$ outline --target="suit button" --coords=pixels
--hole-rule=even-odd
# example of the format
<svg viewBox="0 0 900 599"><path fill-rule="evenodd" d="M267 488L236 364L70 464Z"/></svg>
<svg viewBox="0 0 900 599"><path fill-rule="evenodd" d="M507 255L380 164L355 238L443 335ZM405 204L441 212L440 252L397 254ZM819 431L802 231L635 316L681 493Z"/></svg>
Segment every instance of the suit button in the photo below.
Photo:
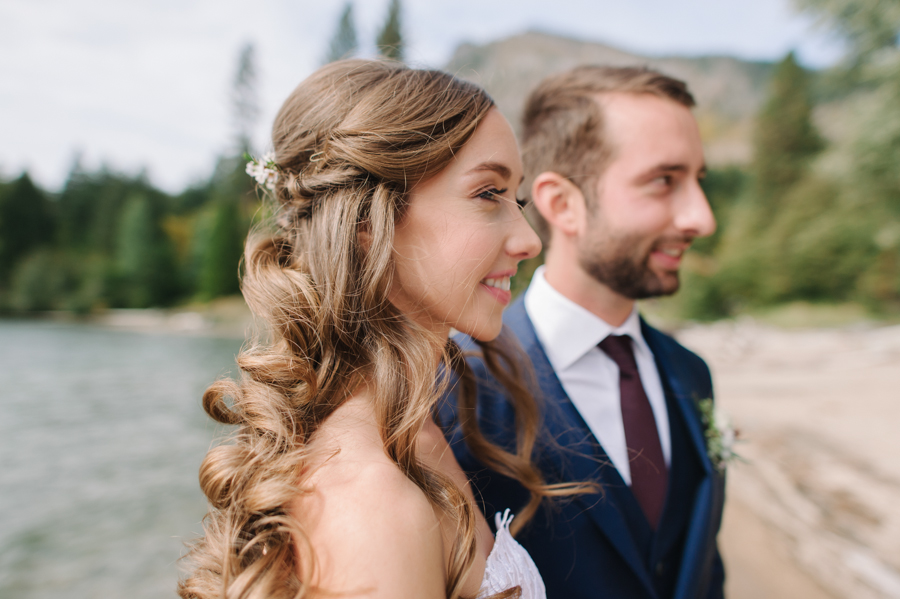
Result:
<svg viewBox="0 0 900 599"><path fill-rule="evenodd" d="M661 561L656 564L655 569L655 573L657 577L661 577L664 575L665 571L665 566L664 562Z"/></svg>

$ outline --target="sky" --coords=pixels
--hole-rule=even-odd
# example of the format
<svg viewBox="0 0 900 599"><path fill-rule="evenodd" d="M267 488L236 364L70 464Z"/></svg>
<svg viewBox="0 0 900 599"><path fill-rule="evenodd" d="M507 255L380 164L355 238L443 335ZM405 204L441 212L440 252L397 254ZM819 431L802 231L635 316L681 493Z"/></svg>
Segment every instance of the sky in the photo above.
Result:
<svg viewBox="0 0 900 599"><path fill-rule="evenodd" d="M279 106L293 88L320 65L344 3L339 0L0 0L0 178L11 179L25 170L46 189L59 190L77 157L88 170L104 166L126 173L146 172L152 183L172 193L208 178L218 157L228 152L234 140L229 97L240 51L245 43L254 43L257 61L260 116L253 143L260 152L267 148L266 135ZM403 25L409 63L422 66L442 67L460 42L486 43L534 29L606 44L645 55L729 55L751 60L777 60L793 49L803 64L816 68L832 65L841 57L842 45L806 15L796 13L790 0L513 0L403 0ZM388 0L354 0L355 22L364 56L374 53L374 36L384 21Z"/></svg>

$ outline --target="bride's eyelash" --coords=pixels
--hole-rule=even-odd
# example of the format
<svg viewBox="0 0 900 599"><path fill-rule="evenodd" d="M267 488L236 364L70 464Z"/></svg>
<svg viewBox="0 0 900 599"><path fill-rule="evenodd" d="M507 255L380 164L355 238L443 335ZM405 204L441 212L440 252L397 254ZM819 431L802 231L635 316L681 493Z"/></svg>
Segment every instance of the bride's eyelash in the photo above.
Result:
<svg viewBox="0 0 900 599"><path fill-rule="evenodd" d="M502 200L511 201L504 197L501 196L508 191L508 188L498 189L492 188L483 191L477 194L477 197L484 199L493 201ZM516 197L514 201L519 209L524 209L528 203L528 198L520 198Z"/></svg>
<svg viewBox="0 0 900 599"><path fill-rule="evenodd" d="M477 197L488 200L497 200L499 196L501 196L508 191L508 188L501 189L491 188L483 191L477 194Z"/></svg>

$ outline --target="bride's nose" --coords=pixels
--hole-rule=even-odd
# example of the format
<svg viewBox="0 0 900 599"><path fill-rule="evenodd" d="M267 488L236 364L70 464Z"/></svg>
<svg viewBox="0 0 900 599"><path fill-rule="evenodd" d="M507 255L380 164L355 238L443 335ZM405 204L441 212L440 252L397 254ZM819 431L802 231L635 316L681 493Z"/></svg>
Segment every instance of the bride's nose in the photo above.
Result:
<svg viewBox="0 0 900 599"><path fill-rule="evenodd" d="M520 261L532 258L538 255L542 248L541 240L529 224L521 211L517 209L515 218L511 224L512 229L507 239L506 250L509 255Z"/></svg>

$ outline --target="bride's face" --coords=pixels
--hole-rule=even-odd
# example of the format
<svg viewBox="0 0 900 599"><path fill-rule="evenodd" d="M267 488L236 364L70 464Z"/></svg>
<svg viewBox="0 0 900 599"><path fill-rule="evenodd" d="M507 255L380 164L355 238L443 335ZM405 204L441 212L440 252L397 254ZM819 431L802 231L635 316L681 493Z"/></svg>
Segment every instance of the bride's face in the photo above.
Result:
<svg viewBox="0 0 900 599"><path fill-rule="evenodd" d="M525 220L514 195L522 180L522 164L514 135L506 119L494 107L485 116L473 135L444 170L413 188L406 213L396 229L394 240L395 279L389 294L390 302L422 326L446 337L451 327L482 341L496 338L502 326L502 310L510 301L509 281L521 260L533 257L540 251L540 241Z"/></svg>

